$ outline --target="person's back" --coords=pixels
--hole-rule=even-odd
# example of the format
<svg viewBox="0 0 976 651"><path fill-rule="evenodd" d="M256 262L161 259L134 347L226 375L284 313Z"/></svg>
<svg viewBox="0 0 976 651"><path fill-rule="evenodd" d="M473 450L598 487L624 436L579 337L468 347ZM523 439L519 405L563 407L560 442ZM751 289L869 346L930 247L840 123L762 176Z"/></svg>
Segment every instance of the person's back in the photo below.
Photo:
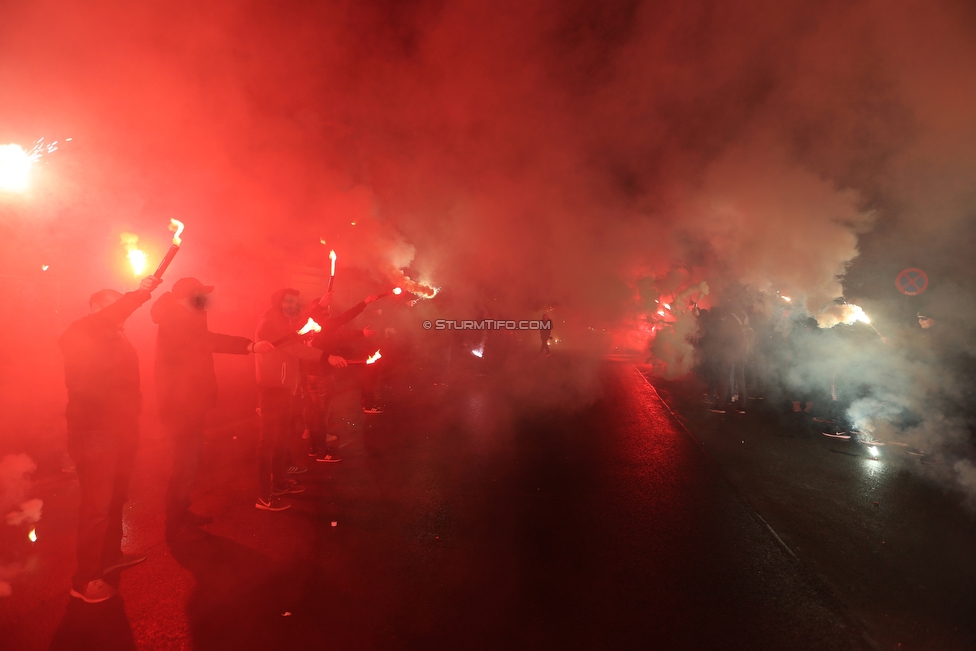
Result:
<svg viewBox="0 0 976 651"><path fill-rule="evenodd" d="M69 430L89 430L100 429L115 422L138 418L141 408L140 375L138 357L135 349L124 334L115 313L128 309L126 316L148 298L148 291L143 299L135 292L118 297L113 306L78 319L69 326L58 341L64 357L65 381L68 393L66 412Z"/></svg>

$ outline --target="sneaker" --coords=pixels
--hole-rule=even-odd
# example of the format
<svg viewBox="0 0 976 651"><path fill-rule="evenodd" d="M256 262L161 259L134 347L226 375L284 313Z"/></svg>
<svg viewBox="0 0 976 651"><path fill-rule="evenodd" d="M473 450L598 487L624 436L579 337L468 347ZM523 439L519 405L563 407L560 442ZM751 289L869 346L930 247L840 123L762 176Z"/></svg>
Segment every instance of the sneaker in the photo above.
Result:
<svg viewBox="0 0 976 651"><path fill-rule="evenodd" d="M329 454L323 454L316 457L316 462L331 463L336 463L341 462L342 458Z"/></svg>
<svg viewBox="0 0 976 651"><path fill-rule="evenodd" d="M725 414L726 410L724 408L718 407L713 407L708 409L708 411L713 413L720 414Z"/></svg>
<svg viewBox="0 0 976 651"><path fill-rule="evenodd" d="M299 466L290 466L287 470L287 474L301 474L307 472L307 468Z"/></svg>
<svg viewBox="0 0 976 651"><path fill-rule="evenodd" d="M846 432L835 432L827 431L822 433L824 436L837 439L847 440L851 439L851 435Z"/></svg>
<svg viewBox="0 0 976 651"><path fill-rule="evenodd" d="M331 443L337 441L338 436L332 435L327 435L325 439L326 443Z"/></svg>
<svg viewBox="0 0 976 651"><path fill-rule="evenodd" d="M78 598L87 603L99 603L107 600L117 595L117 590L102 579L96 579L87 583L83 590L71 589L70 594L73 597Z"/></svg>
<svg viewBox="0 0 976 651"><path fill-rule="evenodd" d="M885 442L880 441L873 438L869 436L861 439L862 444L869 446L882 447L886 446Z"/></svg>
<svg viewBox="0 0 976 651"><path fill-rule="evenodd" d="M147 560L147 556L142 554L122 553L116 560L103 569L103 573L106 574L118 570L125 569L143 562Z"/></svg>
<svg viewBox="0 0 976 651"><path fill-rule="evenodd" d="M742 415L746 414L746 410L740 407L735 409L735 413L741 415Z"/></svg>
<svg viewBox="0 0 976 651"><path fill-rule="evenodd" d="M260 510L276 512L285 510L291 507L291 504L285 503L275 496L273 495L268 499L258 498L255 504L255 507Z"/></svg>
<svg viewBox="0 0 976 651"><path fill-rule="evenodd" d="M812 420L814 422L828 424L835 424L835 421L822 417L813 417Z"/></svg>
<svg viewBox="0 0 976 651"><path fill-rule="evenodd" d="M272 497L289 494L299 494L305 492L306 488L305 486L295 483L289 483L283 487L277 488L273 488L272 493Z"/></svg>
<svg viewBox="0 0 976 651"><path fill-rule="evenodd" d="M379 414L383 413L383 409L379 407L374 406L369 408L363 407L363 413L368 414Z"/></svg>
<svg viewBox="0 0 976 651"><path fill-rule="evenodd" d="M907 451L910 455L923 457L926 456L926 453L918 448L910 447Z"/></svg>
<svg viewBox="0 0 976 651"><path fill-rule="evenodd" d="M191 511L188 511L184 517L184 521L188 524L192 526L198 527L207 525L213 523L213 517L195 513Z"/></svg>

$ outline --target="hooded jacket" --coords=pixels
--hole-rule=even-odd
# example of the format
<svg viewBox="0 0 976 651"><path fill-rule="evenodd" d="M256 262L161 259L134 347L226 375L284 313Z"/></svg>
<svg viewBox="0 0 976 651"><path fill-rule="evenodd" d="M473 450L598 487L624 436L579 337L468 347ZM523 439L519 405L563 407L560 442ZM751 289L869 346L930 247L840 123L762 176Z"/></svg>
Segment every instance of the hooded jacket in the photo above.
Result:
<svg viewBox="0 0 976 651"><path fill-rule="evenodd" d="M256 355L256 379L259 387L283 389L292 394L297 393L300 377L299 360L318 361L322 355L322 351L308 346L300 339L290 339L278 345L270 352ZM278 341L296 333L308 317L288 317L281 311L281 304L288 290L279 290L272 295L270 307L259 320L256 332L256 340Z"/></svg>
<svg viewBox="0 0 976 651"><path fill-rule="evenodd" d="M152 321L159 326L156 345L155 378L158 405L163 422L179 413L189 411L203 411L216 406L217 385L213 359L214 353L247 355L251 341L245 337L233 336L209 332L206 312L189 309L168 291L154 303L151 310Z"/></svg>

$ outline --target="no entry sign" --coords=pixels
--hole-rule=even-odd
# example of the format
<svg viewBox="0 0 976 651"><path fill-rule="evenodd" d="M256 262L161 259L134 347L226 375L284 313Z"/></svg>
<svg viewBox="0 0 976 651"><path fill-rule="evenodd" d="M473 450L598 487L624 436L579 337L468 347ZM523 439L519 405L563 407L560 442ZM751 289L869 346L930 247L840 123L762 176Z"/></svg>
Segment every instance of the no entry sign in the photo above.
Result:
<svg viewBox="0 0 976 651"><path fill-rule="evenodd" d="M896 286L899 291L906 295L912 296L920 294L926 290L928 285L928 279L927 275L923 270L916 268L909 268L900 272L896 278Z"/></svg>

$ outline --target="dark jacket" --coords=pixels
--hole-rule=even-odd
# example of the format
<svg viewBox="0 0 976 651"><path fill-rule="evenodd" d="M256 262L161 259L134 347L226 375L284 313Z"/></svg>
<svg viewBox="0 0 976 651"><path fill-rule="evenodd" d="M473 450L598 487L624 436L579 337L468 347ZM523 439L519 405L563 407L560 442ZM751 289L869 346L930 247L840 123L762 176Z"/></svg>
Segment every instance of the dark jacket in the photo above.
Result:
<svg viewBox="0 0 976 651"><path fill-rule="evenodd" d="M69 431L82 431L134 426L138 420L142 405L139 367L137 353L122 331L122 325L130 315L150 298L150 292L137 291L124 294L115 302L96 313L84 317L72 323L58 340L65 360L65 382L68 392L66 414Z"/></svg>
<svg viewBox="0 0 976 651"><path fill-rule="evenodd" d="M283 314L280 307L285 292L279 291L272 295L271 306L260 318L256 332L256 339L274 342L284 339L286 340L270 352L256 355L256 379L259 387L283 389L294 395L297 391L300 379L299 360L318 361L322 355L322 351L307 346L304 339L287 339L303 326L309 315L293 318L288 317Z"/></svg>
<svg viewBox="0 0 976 651"><path fill-rule="evenodd" d="M214 353L247 355L251 341L245 337L233 336L209 332L206 312L189 309L178 301L171 293L167 292L153 304L151 314L153 321L159 326L156 345L155 377L158 407L163 420L182 412L207 410L216 405L217 387L213 358Z"/></svg>
<svg viewBox="0 0 976 651"><path fill-rule="evenodd" d="M328 362L328 356L338 354L341 347L350 342L363 337L362 330L350 330L343 327L364 311L368 304L361 302L345 312L335 317L329 317L326 309L316 305L311 312L311 317L322 327L322 331L314 336L312 340L312 346L324 352L319 361L309 362L306 366L306 372L313 375L324 375L332 373L334 369Z"/></svg>

